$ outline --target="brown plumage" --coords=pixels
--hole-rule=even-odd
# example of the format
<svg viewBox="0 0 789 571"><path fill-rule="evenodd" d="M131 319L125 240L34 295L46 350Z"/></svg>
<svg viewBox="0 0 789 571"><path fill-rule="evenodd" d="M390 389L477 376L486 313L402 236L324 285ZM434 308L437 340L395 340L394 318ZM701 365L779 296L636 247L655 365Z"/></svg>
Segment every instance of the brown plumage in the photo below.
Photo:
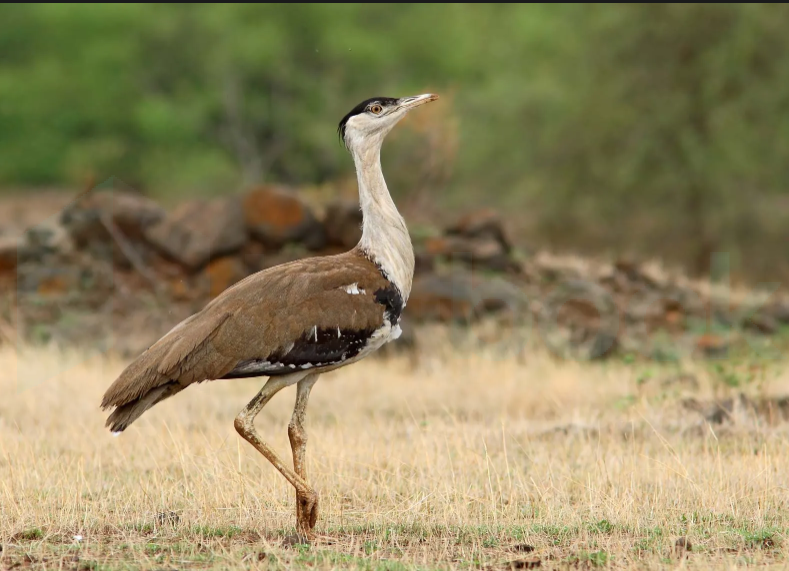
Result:
<svg viewBox="0 0 789 571"><path fill-rule="evenodd" d="M385 291L393 286L358 248L344 254L294 261L253 274L225 291L198 313L183 321L131 363L105 393L102 408L118 407L107 420L107 426L114 432L123 430L148 408L194 383L226 377L240 363L251 360L267 360L273 355L282 355L295 340L309 338L313 330L366 331L372 332L383 326L386 306L376 301L376 292ZM312 363L315 373L337 367L333 362L319 368ZM344 289L354 284L360 293L351 295Z"/></svg>
<svg viewBox="0 0 789 571"><path fill-rule="evenodd" d="M106 423L112 432L122 432L148 409L192 384L209 380L268 375L269 380L235 420L236 430L272 463L296 489L297 530L303 540L311 537L317 518L318 495L306 480L306 434L303 425L310 390L320 374L357 361L400 335L399 318L410 293L415 261L407 228L391 199L380 168L380 147L387 132L412 108L438 98L432 94L399 99L377 98L363 102L344 118L339 129L356 165L363 218L362 240L352 251L334 256L297 260L252 275L224 291L201 311L180 323L131 363L106 391L101 404L103 409L114 408ZM297 400L288 430L293 456L293 470L255 432L253 419L278 390L297 383Z"/></svg>

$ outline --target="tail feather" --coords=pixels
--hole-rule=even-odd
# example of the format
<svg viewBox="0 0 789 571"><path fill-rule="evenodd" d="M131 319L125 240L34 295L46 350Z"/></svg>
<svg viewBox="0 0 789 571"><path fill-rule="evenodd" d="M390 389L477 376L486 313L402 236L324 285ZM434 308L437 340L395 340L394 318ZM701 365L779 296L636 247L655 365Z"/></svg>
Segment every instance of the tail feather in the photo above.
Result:
<svg viewBox="0 0 789 571"><path fill-rule="evenodd" d="M159 402L179 392L193 382L221 378L235 366L237 360L222 354L210 341L227 320L230 314L220 313L211 315L196 314L175 327L128 366L106 391L101 404L101 409L116 407L107 420L107 426L114 432L122 431L147 410Z"/></svg>
<svg viewBox="0 0 789 571"><path fill-rule="evenodd" d="M105 409L115 406L119 407L142 398L150 391L172 380L157 372L157 365L165 348L161 346L153 346L145 352L128 366L106 391L102 399L101 408Z"/></svg>
<svg viewBox="0 0 789 571"><path fill-rule="evenodd" d="M115 409L107 419L106 426L114 433L118 433L124 431L129 425L143 414L147 410L159 402L183 390L185 387L176 382L171 381L163 385L159 386L137 399L127 403Z"/></svg>

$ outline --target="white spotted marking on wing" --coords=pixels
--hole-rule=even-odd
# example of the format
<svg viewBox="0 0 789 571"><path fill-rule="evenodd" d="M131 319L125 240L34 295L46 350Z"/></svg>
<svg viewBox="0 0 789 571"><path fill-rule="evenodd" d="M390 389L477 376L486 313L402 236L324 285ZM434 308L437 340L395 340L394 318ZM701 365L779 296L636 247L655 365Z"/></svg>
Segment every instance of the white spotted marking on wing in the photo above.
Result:
<svg viewBox="0 0 789 571"><path fill-rule="evenodd" d="M339 325L337 327L337 338L339 339L341 337L341 333Z"/></svg>
<svg viewBox="0 0 789 571"><path fill-rule="evenodd" d="M318 341L317 329L317 325L316 324L313 328L313 333L315 342L317 343Z"/></svg>
<svg viewBox="0 0 789 571"><path fill-rule="evenodd" d="M365 289L358 287L358 283L354 283L343 287L343 288L348 294L355 295L365 294Z"/></svg>

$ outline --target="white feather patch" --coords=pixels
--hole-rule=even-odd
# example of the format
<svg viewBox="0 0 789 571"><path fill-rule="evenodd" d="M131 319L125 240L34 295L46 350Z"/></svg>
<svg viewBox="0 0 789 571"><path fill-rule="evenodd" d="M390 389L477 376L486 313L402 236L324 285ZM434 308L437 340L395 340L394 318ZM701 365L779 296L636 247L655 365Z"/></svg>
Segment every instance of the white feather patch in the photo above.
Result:
<svg viewBox="0 0 789 571"><path fill-rule="evenodd" d="M358 295L366 293L363 288L359 288L357 283L355 283L342 287L346 292L351 295Z"/></svg>

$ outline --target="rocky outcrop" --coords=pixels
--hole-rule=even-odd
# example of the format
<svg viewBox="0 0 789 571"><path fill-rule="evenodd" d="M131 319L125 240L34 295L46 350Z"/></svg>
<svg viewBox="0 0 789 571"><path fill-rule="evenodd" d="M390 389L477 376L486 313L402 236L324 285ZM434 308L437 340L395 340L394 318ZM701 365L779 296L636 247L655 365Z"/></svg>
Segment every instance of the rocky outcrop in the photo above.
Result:
<svg viewBox="0 0 789 571"><path fill-rule="evenodd" d="M486 209L473 212L462 217L454 224L447 227L442 235L429 238L425 241L424 248L427 254L442 261L461 262L470 268L517 274L522 272L522 266L514 255L514 250L505 230L501 217L493 211Z"/></svg>
<svg viewBox="0 0 789 571"><path fill-rule="evenodd" d="M470 322L484 314L507 311L514 315L526 310L525 299L522 291L515 286L503 280L473 276L472 272L463 271L447 274L429 274L418 276L415 280L406 310L410 318L415 321L439 320L444 321Z"/></svg>
<svg viewBox="0 0 789 571"><path fill-rule="evenodd" d="M182 204L157 223L145 229L144 237L156 250L181 264L190 271L197 271L212 259L240 250L247 240L247 233L240 201L236 197L215 199L210 201L190 201Z"/></svg>
<svg viewBox="0 0 789 571"><path fill-rule="evenodd" d="M146 228L162 220L167 212L153 201L139 194L121 191L99 191L85 194L76 200L62 212L61 221L79 248L98 241L112 242L107 225L112 224L128 238L141 238Z"/></svg>
<svg viewBox="0 0 789 571"><path fill-rule="evenodd" d="M335 200L327 206L324 222L328 244L347 250L352 248L361 240L362 230L362 214L357 201Z"/></svg>
<svg viewBox="0 0 789 571"><path fill-rule="evenodd" d="M295 193L280 187L265 186L253 189L243 197L243 210L246 227L252 236L271 248L278 248L290 242L301 242L311 250L319 250L325 246L326 240L325 231L307 204Z"/></svg>
<svg viewBox="0 0 789 571"><path fill-rule="evenodd" d="M0 287L17 293L21 315L30 321L31 330L80 308L101 308L125 319L134 311L144 311L153 297L164 307L176 306L178 314L188 315L248 275L296 259L345 251L357 245L361 235L362 216L357 201L330 200L322 215L291 189L261 185L241 195L182 203L169 212L139 194L123 191L96 191L79 197L60 214L19 235L0 237ZM416 267L413 288L403 317L409 325L433 322L493 325L504 332L514 324L527 325L557 354L599 359L621 352L661 360L677 359L677 346L688 355L715 358L727 355L738 335L777 336L789 326L789 301L776 293L764 306L733 305L728 298L717 299L709 289L672 275L649 272L637 260L621 259L609 264L584 260L564 260L544 254L527 256L508 235L501 217L490 209L467 214L429 238L414 236ZM410 333L412 347L420 336Z"/></svg>

